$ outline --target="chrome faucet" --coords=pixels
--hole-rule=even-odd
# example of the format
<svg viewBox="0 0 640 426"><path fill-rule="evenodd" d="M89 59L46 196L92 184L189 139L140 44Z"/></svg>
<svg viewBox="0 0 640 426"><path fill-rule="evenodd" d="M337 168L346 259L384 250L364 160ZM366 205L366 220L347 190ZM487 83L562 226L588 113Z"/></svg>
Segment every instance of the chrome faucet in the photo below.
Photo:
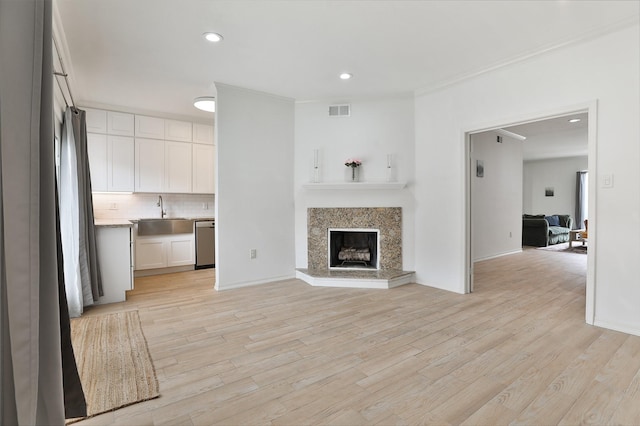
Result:
<svg viewBox="0 0 640 426"><path fill-rule="evenodd" d="M161 218L164 218L166 215L166 210L164 210L163 203L163 199L161 195L159 195L159 200L158 198L157 206L161 208Z"/></svg>

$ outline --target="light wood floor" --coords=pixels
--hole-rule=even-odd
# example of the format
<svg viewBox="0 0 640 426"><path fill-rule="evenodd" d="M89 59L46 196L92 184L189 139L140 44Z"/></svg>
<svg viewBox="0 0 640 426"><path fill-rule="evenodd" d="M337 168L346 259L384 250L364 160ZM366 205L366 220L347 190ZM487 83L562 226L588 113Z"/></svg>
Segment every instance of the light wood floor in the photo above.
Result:
<svg viewBox="0 0 640 426"><path fill-rule="evenodd" d="M213 270L208 270L136 279L136 291L127 302L89 309L88 316L112 311L138 309L160 383L161 397L86 420L80 424L208 425L212 424L235 425L262 424L285 425L320 424L343 425L465 424L482 425L507 424L640 424L640 338L589 326L584 323L586 255L533 250L476 264L476 293L460 295L413 284L389 290L314 288L296 280L217 293L213 289Z"/></svg>

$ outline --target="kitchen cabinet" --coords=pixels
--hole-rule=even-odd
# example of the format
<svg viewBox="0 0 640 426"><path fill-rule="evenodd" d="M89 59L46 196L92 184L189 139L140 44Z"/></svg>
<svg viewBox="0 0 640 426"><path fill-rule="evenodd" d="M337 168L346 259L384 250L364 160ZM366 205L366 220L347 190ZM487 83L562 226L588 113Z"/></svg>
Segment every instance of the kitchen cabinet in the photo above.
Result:
<svg viewBox="0 0 640 426"><path fill-rule="evenodd" d="M134 192L134 139L130 137L117 136L107 135L107 163L108 191L127 192Z"/></svg>
<svg viewBox="0 0 640 426"><path fill-rule="evenodd" d="M186 234L182 235L174 235L167 239L167 267L183 266L195 264L195 241L194 234Z"/></svg>
<svg viewBox="0 0 640 426"><path fill-rule="evenodd" d="M166 141L164 143L165 156L164 192L177 193L188 193L192 192L192 144L180 142Z"/></svg>
<svg viewBox="0 0 640 426"><path fill-rule="evenodd" d="M192 163L193 167L192 188L192 193L198 193L207 194L215 192L215 175L214 171L215 161L215 146L211 145L193 144L192 148L193 158Z"/></svg>
<svg viewBox="0 0 640 426"><path fill-rule="evenodd" d="M101 192L132 192L134 189L134 143L133 138L127 137L87 133L87 145L91 177L92 191Z"/></svg>
<svg viewBox="0 0 640 426"><path fill-rule="evenodd" d="M208 125L196 123L193 123L193 143L209 144L214 145L214 128L212 125Z"/></svg>
<svg viewBox="0 0 640 426"><path fill-rule="evenodd" d="M164 141L151 139L137 138L135 140L135 192L163 192L164 186L165 160Z"/></svg>
<svg viewBox="0 0 640 426"><path fill-rule="evenodd" d="M94 109L88 108L83 108L86 112L86 128L88 133L96 133L107 134L107 111L103 110Z"/></svg>
<svg viewBox="0 0 640 426"><path fill-rule="evenodd" d="M140 138L165 139L165 120L159 118L136 115L135 118L135 137Z"/></svg>
<svg viewBox="0 0 640 426"><path fill-rule="evenodd" d="M87 133L87 149L90 168L91 182L91 187L92 191L103 192L108 191L108 158L107 135L103 134L99 134Z"/></svg>
<svg viewBox="0 0 640 426"><path fill-rule="evenodd" d="M107 111L107 134L114 135L127 136L134 137L134 115L132 114L118 112L112 111Z"/></svg>
<svg viewBox="0 0 640 426"><path fill-rule="evenodd" d="M192 142L192 123L183 121L171 120L165 120L165 140L177 141L186 142Z"/></svg>
<svg viewBox="0 0 640 426"><path fill-rule="evenodd" d="M192 193L192 144L188 143L135 138L135 192L188 193Z"/></svg>
<svg viewBox="0 0 640 426"><path fill-rule="evenodd" d="M214 127L210 125L89 108L85 108L87 113L88 147L92 185L92 190L96 192L114 192L185 193L213 194L215 189L214 175L215 156Z"/></svg>
<svg viewBox="0 0 640 426"><path fill-rule="evenodd" d="M132 270L131 245L131 226L96 226L96 241L99 265L104 294L96 303L97 304L120 302L126 300L126 291L131 290L133 285Z"/></svg>
<svg viewBox="0 0 640 426"><path fill-rule="evenodd" d="M137 237L135 244L135 270L141 270L167 267L167 251L164 237L157 237L149 238Z"/></svg>
<svg viewBox="0 0 640 426"><path fill-rule="evenodd" d="M181 266L195 265L195 257L194 248L195 244L194 233L189 234L177 234L161 236L143 237L137 236L135 243L135 270L141 270L154 269Z"/></svg>

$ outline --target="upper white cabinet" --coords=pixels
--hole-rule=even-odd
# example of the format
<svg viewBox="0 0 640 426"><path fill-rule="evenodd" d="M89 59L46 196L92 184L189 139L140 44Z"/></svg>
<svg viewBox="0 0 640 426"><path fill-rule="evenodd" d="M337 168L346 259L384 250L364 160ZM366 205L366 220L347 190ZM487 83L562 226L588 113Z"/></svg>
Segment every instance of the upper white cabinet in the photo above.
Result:
<svg viewBox="0 0 640 426"><path fill-rule="evenodd" d="M135 138L135 192L192 193L191 183L192 179L192 143L187 143L139 138Z"/></svg>
<svg viewBox="0 0 640 426"><path fill-rule="evenodd" d="M108 158L107 135L101 134L87 133L87 148L90 168L91 182L91 190L100 192L108 191Z"/></svg>
<svg viewBox="0 0 640 426"><path fill-rule="evenodd" d="M118 112L112 111L107 111L107 133L111 135L130 136L134 136L134 115L132 114Z"/></svg>
<svg viewBox="0 0 640 426"><path fill-rule="evenodd" d="M162 192L164 188L165 159L164 150L164 141L151 139L135 138L135 192Z"/></svg>
<svg viewBox="0 0 640 426"><path fill-rule="evenodd" d="M215 156L214 127L210 125L89 108L85 108L88 138L88 153L90 165L92 190L96 192L153 192L213 194L215 188L214 175Z"/></svg>
<svg viewBox="0 0 640 426"><path fill-rule="evenodd" d="M85 108L86 114L86 127L88 133L94 133L107 134L107 111L88 108Z"/></svg>
<svg viewBox="0 0 640 426"><path fill-rule="evenodd" d="M193 123L193 143L210 144L214 144L214 127L210 125L201 124L197 123Z"/></svg>
<svg viewBox="0 0 640 426"><path fill-rule="evenodd" d="M165 139L165 120L159 118L136 115L135 118L135 134L137 138L142 138Z"/></svg>
<svg viewBox="0 0 640 426"><path fill-rule="evenodd" d="M187 193L192 192L192 143L165 141L165 179L164 192Z"/></svg>
<svg viewBox="0 0 640 426"><path fill-rule="evenodd" d="M134 192L134 170L135 166L134 155L134 139L130 137L107 135L107 142L108 156L107 167L108 191L129 192Z"/></svg>
<svg viewBox="0 0 640 426"><path fill-rule="evenodd" d="M192 142L192 123L183 121L171 120L165 120L165 140L188 142Z"/></svg>
<svg viewBox="0 0 640 426"><path fill-rule="evenodd" d="M209 194L215 192L215 175L214 171L215 159L215 146L211 145L197 144L193 144L193 159L192 163L193 167L192 190L193 193L198 193Z"/></svg>
<svg viewBox="0 0 640 426"><path fill-rule="evenodd" d="M134 191L134 143L133 138L127 137L88 133L87 138L88 155L89 159L90 167L92 191L97 192L130 192Z"/></svg>

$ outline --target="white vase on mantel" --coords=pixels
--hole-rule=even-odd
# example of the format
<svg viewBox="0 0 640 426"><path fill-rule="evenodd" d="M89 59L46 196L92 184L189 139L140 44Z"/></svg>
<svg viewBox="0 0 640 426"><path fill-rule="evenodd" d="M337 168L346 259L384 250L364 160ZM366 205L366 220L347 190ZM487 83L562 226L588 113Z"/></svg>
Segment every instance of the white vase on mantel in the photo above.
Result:
<svg viewBox="0 0 640 426"><path fill-rule="evenodd" d="M347 168L346 179L349 182L359 182L359 168L361 167L352 167L350 166Z"/></svg>

